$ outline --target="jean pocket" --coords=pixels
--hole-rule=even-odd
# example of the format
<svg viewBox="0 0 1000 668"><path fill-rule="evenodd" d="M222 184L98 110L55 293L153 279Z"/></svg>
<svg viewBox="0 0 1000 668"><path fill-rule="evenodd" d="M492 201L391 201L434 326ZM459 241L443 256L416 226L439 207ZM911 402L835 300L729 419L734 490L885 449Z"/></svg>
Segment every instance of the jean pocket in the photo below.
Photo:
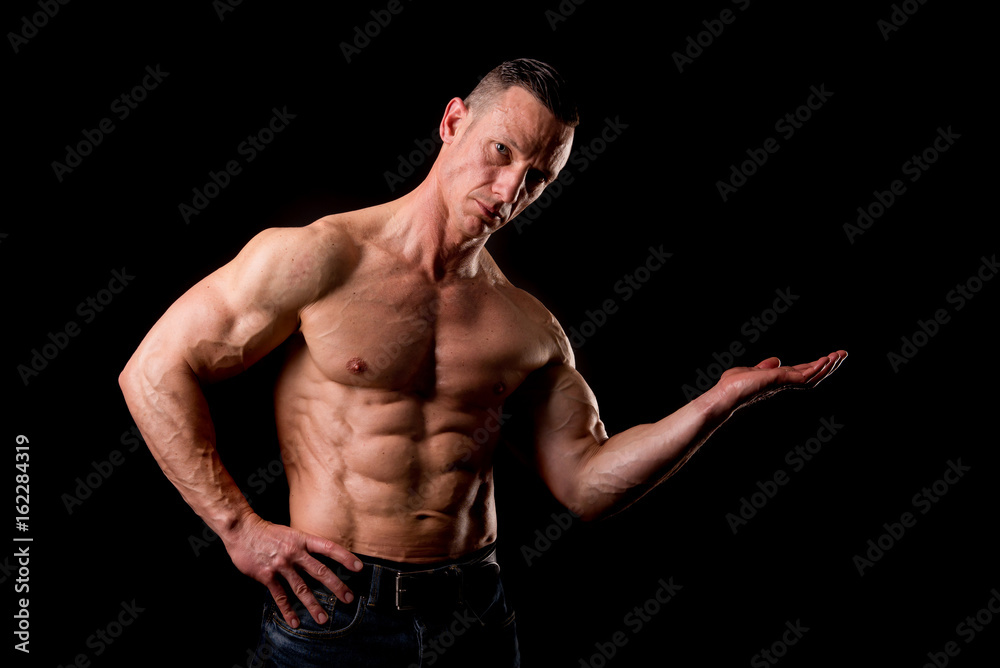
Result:
<svg viewBox="0 0 1000 668"><path fill-rule="evenodd" d="M317 601L327 615L327 621L322 624L317 623L302 603L296 597L293 602L293 608L299 620L299 625L296 629L289 626L273 602L271 604L271 619L278 629L292 636L317 640L337 638L352 632L363 619L365 612L365 597L358 597L348 605L342 602L326 589L314 589L312 592Z"/></svg>

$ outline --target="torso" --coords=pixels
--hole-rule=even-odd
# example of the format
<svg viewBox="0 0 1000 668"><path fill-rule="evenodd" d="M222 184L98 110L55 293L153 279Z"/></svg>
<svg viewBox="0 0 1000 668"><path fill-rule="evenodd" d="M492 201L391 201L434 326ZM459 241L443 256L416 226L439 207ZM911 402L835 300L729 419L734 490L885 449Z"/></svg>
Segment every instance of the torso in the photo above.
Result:
<svg viewBox="0 0 1000 668"><path fill-rule="evenodd" d="M495 541L497 528L493 496L493 454L504 422L503 403L530 373L557 359L561 355L555 321L532 297L508 284L486 255L483 270L472 277L433 280L376 241L359 240L353 269L338 285L300 312L300 325L275 390L278 434L290 488L291 526L326 537L356 552L394 560L419 562L455 558Z"/></svg>

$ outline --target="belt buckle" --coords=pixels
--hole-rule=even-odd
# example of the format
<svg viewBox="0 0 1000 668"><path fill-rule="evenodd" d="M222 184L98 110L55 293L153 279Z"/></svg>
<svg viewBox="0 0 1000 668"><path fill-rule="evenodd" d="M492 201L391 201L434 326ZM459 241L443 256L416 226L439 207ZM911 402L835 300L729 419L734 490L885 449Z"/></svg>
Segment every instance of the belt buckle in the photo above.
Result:
<svg viewBox="0 0 1000 668"><path fill-rule="evenodd" d="M452 575L459 578L459 586L461 586L462 572L458 566L449 566L446 570L436 569L406 572L400 571L395 572L395 606L397 611L415 610L418 606L404 600L403 594L409 590L404 586L406 578L410 578L422 576L436 575L445 576Z"/></svg>
<svg viewBox="0 0 1000 668"><path fill-rule="evenodd" d="M397 611L413 610L415 606L406 604L401 600L401 593L405 592L406 588L402 586L404 573L398 570L395 575L395 606Z"/></svg>

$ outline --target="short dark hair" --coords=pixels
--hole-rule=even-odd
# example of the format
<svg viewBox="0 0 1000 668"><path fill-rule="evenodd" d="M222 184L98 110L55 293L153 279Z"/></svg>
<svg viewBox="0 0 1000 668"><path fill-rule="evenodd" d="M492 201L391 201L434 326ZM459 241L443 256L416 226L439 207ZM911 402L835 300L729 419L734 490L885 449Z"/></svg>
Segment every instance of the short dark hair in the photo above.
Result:
<svg viewBox="0 0 1000 668"><path fill-rule="evenodd" d="M464 100L465 105L475 113L477 108L512 86L521 87L529 92L562 122L571 127L576 127L579 123L578 110L570 87L556 69L549 64L533 59L522 58L504 62L486 74L475 88Z"/></svg>

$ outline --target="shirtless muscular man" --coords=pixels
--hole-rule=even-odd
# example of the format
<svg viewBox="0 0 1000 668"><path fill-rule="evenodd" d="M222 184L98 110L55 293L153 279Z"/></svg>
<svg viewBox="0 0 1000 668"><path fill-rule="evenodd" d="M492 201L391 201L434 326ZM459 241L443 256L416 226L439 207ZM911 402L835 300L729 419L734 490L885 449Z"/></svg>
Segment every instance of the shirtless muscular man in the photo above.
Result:
<svg viewBox="0 0 1000 668"><path fill-rule="evenodd" d="M776 358L726 371L713 388L660 421L607 436L594 395L574 366L573 351L561 327L541 303L509 282L483 246L489 237L532 203L557 176L569 157L577 116L564 83L551 66L525 58L505 63L487 75L468 98L448 101L439 127L443 145L426 179L407 195L383 205L325 217L305 227L264 229L233 260L199 282L174 303L146 335L119 378L128 406L159 465L187 502L222 539L237 569L267 586L270 596L257 655L263 665L516 666L519 660L512 615L504 598L492 547L497 537L492 464L502 406L514 396L531 426L521 447L557 500L585 520L619 511L675 472L735 410L788 387L814 387L847 357L843 350L797 366L781 366ZM255 514L217 455L213 425L201 386L240 373L287 340L288 355L275 387L275 421L290 491L290 526L275 525ZM433 640L448 630L454 642L445 650Z"/></svg>

